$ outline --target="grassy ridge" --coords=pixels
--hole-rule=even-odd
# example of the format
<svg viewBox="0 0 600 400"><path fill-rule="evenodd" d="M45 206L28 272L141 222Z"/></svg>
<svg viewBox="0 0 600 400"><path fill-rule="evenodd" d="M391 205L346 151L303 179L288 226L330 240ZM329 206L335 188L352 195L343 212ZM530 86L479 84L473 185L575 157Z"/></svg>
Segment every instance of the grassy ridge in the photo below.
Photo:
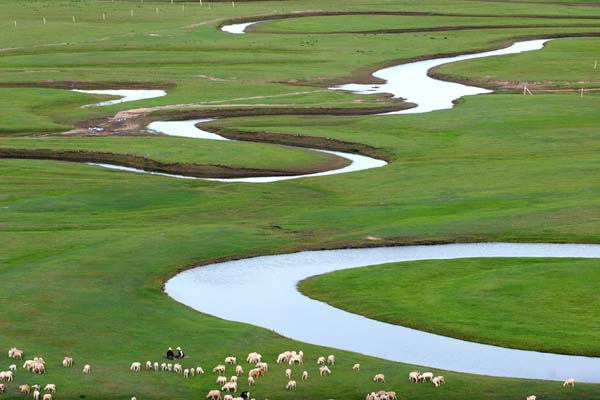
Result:
<svg viewBox="0 0 600 400"><path fill-rule="evenodd" d="M599 271L597 260L567 259L463 259L447 261L431 261L399 263L340 271L306 279L299 287L307 295L346 310L378 320L463 339L508 347L548 352L596 356L600 355L600 348L593 343L600 324L600 315L595 294Z"/></svg>

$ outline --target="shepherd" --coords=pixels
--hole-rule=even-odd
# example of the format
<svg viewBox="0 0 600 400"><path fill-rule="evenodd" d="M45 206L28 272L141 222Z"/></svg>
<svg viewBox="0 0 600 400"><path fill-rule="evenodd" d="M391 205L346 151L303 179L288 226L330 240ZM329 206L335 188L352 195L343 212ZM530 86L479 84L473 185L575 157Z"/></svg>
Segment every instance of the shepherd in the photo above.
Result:
<svg viewBox="0 0 600 400"><path fill-rule="evenodd" d="M167 359L172 360L174 359L174 353L171 347L169 347L166 354Z"/></svg>
<svg viewBox="0 0 600 400"><path fill-rule="evenodd" d="M179 359L181 359L185 357L185 355L182 349L180 348L182 347L177 347L177 356L175 356Z"/></svg>

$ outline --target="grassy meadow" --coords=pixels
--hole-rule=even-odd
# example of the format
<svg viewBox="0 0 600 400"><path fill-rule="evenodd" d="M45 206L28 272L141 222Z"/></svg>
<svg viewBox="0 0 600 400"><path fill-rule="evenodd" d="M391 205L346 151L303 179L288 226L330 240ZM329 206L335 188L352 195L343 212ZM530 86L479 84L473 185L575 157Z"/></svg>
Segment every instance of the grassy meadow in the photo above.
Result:
<svg viewBox="0 0 600 400"><path fill-rule="evenodd" d="M534 394L543 399L592 399L600 397L600 385L580 384L573 390L564 390L559 382L496 378L443 371L447 386L409 385L406 373L416 367L296 342L268 330L199 313L169 299L162 291L164 281L181 269L217 260L321 248L437 242L507 241L600 243L599 124L600 95L591 89L582 99L575 90L523 96L507 89L499 93L462 99L454 109L419 115L281 115L222 118L205 125L254 138L261 133L311 136L370 146L391 160L387 167L349 174L262 184L228 184L133 174L62 161L0 159L0 351L0 371L13 363L4 352L14 345L26 351L26 357L43 356L49 364L46 376L35 376L20 369L0 399L18 399L18 384L57 383L56 399L178 399L201 398L217 386L211 368L228 356L260 351L272 369L251 391L255 399L362 399L371 390L396 390L400 399L512 399ZM590 26L600 13L594 2L490 1L295 1L218 2L120 1L47 1L1 0L0 15L0 148L111 152L137 155L164 162L220 164L234 168L297 169L327 165L329 157L311 151L263 143L206 141L149 135L141 129L136 136L65 136L75 126L90 126L123 110L156 108L147 118L181 119L180 110L344 109L398 105L389 98L327 90L330 84L362 80L381 65L430 56L495 48L521 37L600 34L600 26ZM553 40L541 51L443 66L436 73L493 85L500 81L534 81L546 89L599 88L600 79L589 62L597 57L599 38ZM454 323L424 315L412 322L426 329L516 347L553 349L575 354L598 354L593 341L598 318L593 312L569 324L582 334L561 348L551 321L524 336L511 330L525 315L515 310L503 331L487 325L480 308L462 315L454 303L451 315L462 317ZM217 29L228 20L305 11L368 11L441 13L445 16L308 17L265 22L246 35L230 35ZM186 380L172 373L129 372L131 361L160 361L167 346L181 346L190 354L183 367L202 366L208 374ZM73 88L159 87L168 90L165 97L98 108L80 108L108 97L64 91ZM294 368L295 378L306 368L312 377L295 392L285 392L284 367L274 365L278 352L302 348L310 362L302 369ZM488 17L494 25L519 25L523 27L456 31L377 34L340 33L347 25L363 31L485 23ZM538 274L524 264L489 259L486 273L506 279L509 292ZM480 265L473 261L459 265L436 263L426 267L440 271L462 269L465 279L435 299L440 302L465 287L477 288ZM595 263L588 261L569 292L588 295L594 291ZM539 284L555 290L566 266L552 260L539 260L548 272ZM331 376L319 379L315 359L333 352L338 360ZM424 273L419 267L388 270L382 265L381 280L388 273ZM353 271L367 293L372 275ZM73 369L61 369L60 362L66 354L76 358ZM375 373L386 373L385 388L370 381ZM464 324L481 323L481 332L464 331ZM261 295L235 294L243 301L255 301ZM478 296L498 295L497 290L482 288ZM91 363L92 375L83 376L81 367ZM359 374L350 371L356 361L364 366ZM541 301L536 316L546 318ZM551 306L568 306L557 297ZM548 26L550 16L565 17ZM399 300L390 307L411 307ZM579 301L576 312L586 311ZM422 281L435 288L437 281Z"/></svg>

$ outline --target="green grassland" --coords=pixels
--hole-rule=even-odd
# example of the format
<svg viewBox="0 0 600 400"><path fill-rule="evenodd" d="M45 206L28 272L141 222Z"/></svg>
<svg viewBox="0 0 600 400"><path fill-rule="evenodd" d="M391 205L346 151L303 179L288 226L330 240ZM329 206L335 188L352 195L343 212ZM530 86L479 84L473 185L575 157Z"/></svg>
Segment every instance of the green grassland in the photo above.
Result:
<svg viewBox="0 0 600 400"><path fill-rule="evenodd" d="M540 351L598 356L600 349L594 342L600 323L595 283L598 279L598 260L564 259L461 259L449 261L428 261L390 264L340 271L307 279L299 287L305 294L343 309L379 320L467 340Z"/></svg>
<svg viewBox="0 0 600 400"><path fill-rule="evenodd" d="M225 357L259 350L272 365L272 371L251 390L257 399L328 398L362 399L368 391L382 388L370 380L375 373L386 373L386 389L397 391L401 399L513 399L536 393L540 399L599 398L600 386L582 384L567 392L556 382L493 378L443 371L449 384L438 390L428 385L409 385L406 375L414 366L299 343L257 327L222 320L192 310L167 298L160 288L179 269L216 260L316 248L443 241L600 242L598 131L600 98L594 91L581 98L574 92L526 96L508 93L466 98L454 109L419 115L387 116L270 116L218 119L209 126L244 133L269 132L316 136L372 146L393 161L386 167L351 174L256 185L183 180L110 171L80 164L33 160L0 159L0 350L15 345L49 361L48 374L40 378L20 370L3 399L22 398L15 389L21 383L57 383L57 398L122 399L196 398L217 387L212 373L186 380L173 374L129 372L131 361L159 360L167 346L183 346L191 356L183 366L201 366L208 371ZM125 109L177 104L193 110L278 107L351 108L394 104L384 97L325 90L326 85L351 80L390 62L446 53L459 53L498 47L518 37L600 33L600 27L552 27L399 34L228 35L216 28L228 19L300 11L414 11L482 15L523 15L600 17L600 8L573 5L459 1L324 1L248 2L200 4L162 1L36 1L4 0L0 2L0 130L2 147L113 151L141 155L160 160L262 168L324 163L324 157L310 152L265 144L200 142L179 138L143 137L58 137L59 133L87 120L108 117ZM511 57L518 65L501 64L500 58L469 62L469 70L450 71L461 64L443 67L459 78L483 79L492 72L509 80L552 81L551 87L568 87L573 80L596 82L589 72L589 61L596 55L598 38L554 40L544 50ZM310 360L335 352L338 361L330 377L319 379L313 361L305 366L312 378L294 393L285 392L284 366L273 366L277 353L289 349L302 349ZM168 96L101 108L79 108L105 98L60 90L78 86L106 88L129 85L167 88ZM594 347L580 341L566 351L586 354ZM387 17L367 18L361 24L374 31ZM74 369L60 369L60 360L67 354L75 356ZM150 118L178 118L177 110L161 110ZM84 362L93 365L90 377L80 373ZM350 370L356 361L364 367L359 376ZM237 293L242 301L256 301L257 296ZM300 29L304 19L284 21ZM3 354L0 370L13 363ZM502 260L488 265L500 271ZM509 332L501 339L516 342ZM593 335L589 324L579 327ZM341 26L346 17L335 17Z"/></svg>

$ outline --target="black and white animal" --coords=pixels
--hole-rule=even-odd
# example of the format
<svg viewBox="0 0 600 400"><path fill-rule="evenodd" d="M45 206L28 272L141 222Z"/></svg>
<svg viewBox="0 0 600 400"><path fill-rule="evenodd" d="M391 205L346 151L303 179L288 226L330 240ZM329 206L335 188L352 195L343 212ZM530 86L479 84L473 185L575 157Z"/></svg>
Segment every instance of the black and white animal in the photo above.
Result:
<svg viewBox="0 0 600 400"><path fill-rule="evenodd" d="M245 391L241 393L240 397L244 399L244 400L248 400L250 397L250 393L251 392Z"/></svg>

